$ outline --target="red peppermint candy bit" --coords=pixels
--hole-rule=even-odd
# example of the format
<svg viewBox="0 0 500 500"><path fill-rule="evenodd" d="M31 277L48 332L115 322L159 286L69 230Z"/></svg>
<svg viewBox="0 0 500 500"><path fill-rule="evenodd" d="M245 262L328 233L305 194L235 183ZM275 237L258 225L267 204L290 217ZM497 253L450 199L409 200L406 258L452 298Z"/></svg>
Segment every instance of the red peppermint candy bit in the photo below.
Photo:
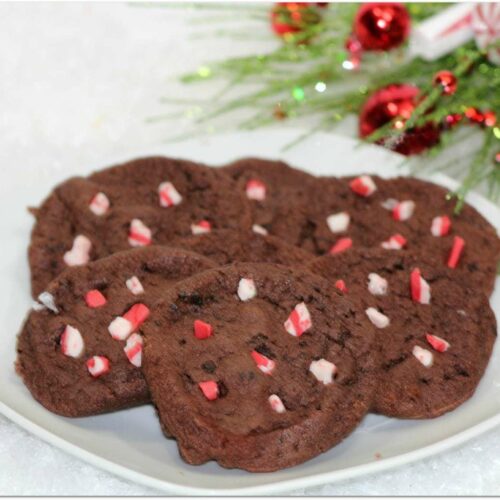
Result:
<svg viewBox="0 0 500 500"><path fill-rule="evenodd" d="M92 199L89 205L89 209L96 215L99 216L104 215L108 211L110 204L109 200L105 194L99 191Z"/></svg>
<svg viewBox="0 0 500 500"><path fill-rule="evenodd" d="M454 239L452 248L447 262L447 266L452 269L457 267L459 261L464 249L465 244L465 240L459 236L455 236Z"/></svg>
<svg viewBox="0 0 500 500"><path fill-rule="evenodd" d="M257 179L252 179L247 182L246 187L246 192L247 198L252 200L263 201L266 197L266 188L265 184L261 181Z"/></svg>
<svg viewBox="0 0 500 500"><path fill-rule="evenodd" d="M415 203L410 200L406 200L398 203L393 209L392 214L394 219L398 221L405 221L411 218L415 209Z"/></svg>
<svg viewBox="0 0 500 500"><path fill-rule="evenodd" d="M334 285L337 289L343 293L347 293L347 288L345 283L344 280L340 279L336 281Z"/></svg>
<svg viewBox="0 0 500 500"><path fill-rule="evenodd" d="M131 221L128 239L129 244L133 247L138 247L150 245L152 240L151 235L152 235L151 231L140 219L134 219Z"/></svg>
<svg viewBox="0 0 500 500"><path fill-rule="evenodd" d="M405 247L407 243L406 237L405 239L401 234L396 234L392 236L391 236L388 240L381 243L381 247L388 250L399 250Z"/></svg>
<svg viewBox="0 0 500 500"><path fill-rule="evenodd" d="M97 289L93 289L93 290L88 291L85 296L85 300L88 307L95 308L101 307L101 306L105 305L107 301L103 294L98 290Z"/></svg>
<svg viewBox="0 0 500 500"><path fill-rule="evenodd" d="M191 230L193 235L204 234L209 233L211 230L211 225L209 221L207 220L202 220L197 223L193 224L191 224Z"/></svg>
<svg viewBox="0 0 500 500"><path fill-rule="evenodd" d="M110 371L110 364L109 359L104 356L94 356L89 359L86 363L88 370L91 375L96 378Z"/></svg>
<svg viewBox="0 0 500 500"><path fill-rule="evenodd" d="M198 383L199 387L203 393L207 400L212 401L217 399L219 395L219 390L217 382L212 380L208 380L210 381L205 381Z"/></svg>
<svg viewBox="0 0 500 500"><path fill-rule="evenodd" d="M274 361L254 350L251 353L251 355L260 370L264 373L270 375L275 368L276 364Z"/></svg>
<svg viewBox="0 0 500 500"><path fill-rule="evenodd" d="M312 322L310 314L304 302L297 304L287 319L284 324L286 330L290 335L298 337L311 328Z"/></svg>
<svg viewBox="0 0 500 500"><path fill-rule="evenodd" d="M336 254L347 250L352 247L353 243L352 239L348 237L344 237L346 238L341 238L333 245L329 251L329 254Z"/></svg>
<svg viewBox="0 0 500 500"><path fill-rule="evenodd" d="M410 277L410 281L411 295L413 301L418 302L422 304L429 304L431 297L430 287L428 283L422 278L420 270L416 267L411 273Z"/></svg>
<svg viewBox="0 0 500 500"><path fill-rule="evenodd" d="M377 189L377 187L371 177L366 175L361 176L356 178L351 181L349 185L353 192L360 196L367 197L373 194Z"/></svg>
<svg viewBox="0 0 500 500"><path fill-rule="evenodd" d="M426 339L427 341L436 351L441 352L445 352L450 346L450 344L445 340L437 336L427 333L426 335Z"/></svg>
<svg viewBox="0 0 500 500"><path fill-rule="evenodd" d="M141 335L135 333L130 336L127 340L126 345L124 351L130 363L137 367L141 367L142 361L142 355L143 339Z"/></svg>
<svg viewBox="0 0 500 500"><path fill-rule="evenodd" d="M445 216L438 216L433 219L431 225L431 235L438 237L447 235L449 233L451 226L451 221L448 216L444 215Z"/></svg>
<svg viewBox="0 0 500 500"><path fill-rule="evenodd" d="M194 331L195 337L201 340L210 337L213 333L213 327L209 324L201 320L195 320L194 323Z"/></svg>
<svg viewBox="0 0 500 500"><path fill-rule="evenodd" d="M148 317L150 313L149 308L145 305L141 303L137 303L132 306L123 316L123 318L130 322L132 326L132 332L137 330L140 326Z"/></svg>
<svg viewBox="0 0 500 500"><path fill-rule="evenodd" d="M160 204L163 207L169 207L180 204L182 200L182 197L171 182L164 182L159 185L158 189Z"/></svg>
<svg viewBox="0 0 500 500"><path fill-rule="evenodd" d="M84 342L79 330L67 324L60 340L61 349L63 354L70 357L77 358L81 356L84 350Z"/></svg>

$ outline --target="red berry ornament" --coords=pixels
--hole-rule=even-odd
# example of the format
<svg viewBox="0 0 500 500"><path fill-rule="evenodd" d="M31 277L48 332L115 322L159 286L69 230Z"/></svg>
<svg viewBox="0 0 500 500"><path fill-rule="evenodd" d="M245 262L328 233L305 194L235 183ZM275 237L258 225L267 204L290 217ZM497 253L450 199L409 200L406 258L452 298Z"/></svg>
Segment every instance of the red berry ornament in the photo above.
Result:
<svg viewBox="0 0 500 500"><path fill-rule="evenodd" d="M446 95L452 95L456 92L457 86L457 80L455 76L452 72L445 70L437 72L434 78L434 84L442 87L442 92Z"/></svg>
<svg viewBox="0 0 500 500"><path fill-rule="evenodd" d="M276 3L271 12L271 26L274 32L279 36L286 39L292 35L301 31L320 22L321 17L316 6L305 2L285 2L285 3Z"/></svg>

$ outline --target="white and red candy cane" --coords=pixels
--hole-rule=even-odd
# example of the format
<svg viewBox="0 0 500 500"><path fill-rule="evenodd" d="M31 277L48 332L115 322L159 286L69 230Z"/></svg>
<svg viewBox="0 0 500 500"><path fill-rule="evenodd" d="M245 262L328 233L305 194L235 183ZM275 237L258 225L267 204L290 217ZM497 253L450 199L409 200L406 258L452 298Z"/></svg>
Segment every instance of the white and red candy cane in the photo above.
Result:
<svg viewBox="0 0 500 500"><path fill-rule="evenodd" d="M265 200L266 196L266 185L261 181L257 179L251 179L247 182L245 190L247 198L254 200L261 201Z"/></svg>
<svg viewBox="0 0 500 500"><path fill-rule="evenodd" d="M414 201L408 200L399 202L393 209L392 212L393 218L397 221L405 221L411 218L414 212L416 205Z"/></svg>
<svg viewBox="0 0 500 500"><path fill-rule="evenodd" d="M434 358L432 352L419 346L415 345L413 348L412 353L415 357L423 366L427 367L431 367L433 364L433 360Z"/></svg>
<svg viewBox="0 0 500 500"><path fill-rule="evenodd" d="M344 232L348 229L350 222L350 215L346 212L342 212L334 214L327 217L326 222L328 227L332 233L339 233Z"/></svg>
<svg viewBox="0 0 500 500"><path fill-rule="evenodd" d="M366 315L375 327L382 329L387 327L390 323L390 319L385 315L373 307L370 307L365 310Z"/></svg>
<svg viewBox="0 0 500 500"><path fill-rule="evenodd" d="M85 296L85 301L88 307L93 308L97 308L101 307L105 305L107 301L105 297L99 290L95 289L88 291Z"/></svg>
<svg viewBox="0 0 500 500"><path fill-rule="evenodd" d="M377 187L371 177L367 175L362 175L352 180L349 184L350 187L353 192L360 196L367 197L373 194L377 189Z"/></svg>
<svg viewBox="0 0 500 500"><path fill-rule="evenodd" d="M326 385L332 383L335 375L337 372L337 367L332 363L322 358L318 360L312 361L310 365L309 370L315 377L319 381Z"/></svg>
<svg viewBox="0 0 500 500"><path fill-rule="evenodd" d="M100 216L104 215L108 211L110 204L108 197L102 192L98 192L92 199L89 205L89 208L95 215Z"/></svg>
<svg viewBox="0 0 500 500"><path fill-rule="evenodd" d="M71 250L67 251L64 255L63 259L67 266L72 266L83 265L89 262L90 258L90 252L92 247L92 243L86 236L82 235L77 235L74 240Z"/></svg>
<svg viewBox="0 0 500 500"><path fill-rule="evenodd" d="M63 354L70 357L77 358L81 356L84 350L85 346L83 339L79 330L69 325L67 325L60 339L61 350Z"/></svg>
<svg viewBox="0 0 500 500"><path fill-rule="evenodd" d="M447 351L450 346L450 344L445 340L438 336L427 333L426 335L426 339L429 344L437 351L442 353L443 352Z"/></svg>
<svg viewBox="0 0 500 500"><path fill-rule="evenodd" d="M438 237L444 236L448 234L451 228L451 221L448 216L444 215L445 216L437 216L432 220L431 227L430 231L433 236Z"/></svg>
<svg viewBox="0 0 500 500"><path fill-rule="evenodd" d="M219 390L217 382L212 380L208 380L208 381L199 382L199 387L207 400L212 401L217 399L219 395Z"/></svg>
<svg viewBox="0 0 500 500"><path fill-rule="evenodd" d="M275 394L273 394L269 396L268 401L270 405L272 410L273 410L277 413L283 413L287 410L286 409L281 399Z"/></svg>
<svg viewBox="0 0 500 500"><path fill-rule="evenodd" d="M139 219L133 219L131 222L129 231L128 240L129 244L133 247L138 247L150 245L152 240L152 233L150 229Z"/></svg>
<svg viewBox="0 0 500 500"><path fill-rule="evenodd" d="M134 333L127 339L126 346L124 347L124 351L130 363L137 367L141 367L142 361L143 338L140 334Z"/></svg>
<svg viewBox="0 0 500 500"><path fill-rule="evenodd" d="M193 235L206 234L211 232L211 223L207 220L202 220L197 223L191 224L191 231Z"/></svg>
<svg viewBox="0 0 500 500"><path fill-rule="evenodd" d="M110 371L110 363L108 358L104 356L98 356L96 355L87 360L86 364L89 372L92 376L96 378L105 374Z"/></svg>
<svg viewBox="0 0 500 500"><path fill-rule="evenodd" d="M400 250L406 246L407 242L406 238L405 238L400 234L394 234L387 240L381 243L381 247L387 250Z"/></svg>
<svg viewBox="0 0 500 500"><path fill-rule="evenodd" d="M254 350L250 353L257 366L263 373L270 375L274 370L276 365L275 361L272 360L260 353Z"/></svg>
<svg viewBox="0 0 500 500"><path fill-rule="evenodd" d="M142 284L138 278L137 276L132 276L132 277L126 280L126 286L130 292L134 295L139 295L145 292Z"/></svg>
<svg viewBox="0 0 500 500"><path fill-rule="evenodd" d="M108 330L114 340L126 340L131 334L137 330L144 321L148 318L150 311L146 305L140 303L136 303L122 316L118 316L112 321L108 327Z"/></svg>
<svg viewBox="0 0 500 500"><path fill-rule="evenodd" d="M376 273L369 273L368 278L368 291L373 295L386 295L388 290L388 283L386 279Z"/></svg>
<svg viewBox="0 0 500 500"><path fill-rule="evenodd" d="M427 282L422 276L419 268L415 268L410 275L410 283L411 297L413 301L418 302L422 304L429 304L431 300L431 291L430 286Z"/></svg>
<svg viewBox="0 0 500 500"><path fill-rule="evenodd" d="M341 238L330 248L329 253L331 255L343 252L347 250L352 247L353 243L352 239L348 237L344 237L346 238Z"/></svg>
<svg viewBox="0 0 500 500"><path fill-rule="evenodd" d="M465 246L465 240L459 236L455 236L454 238L452 247L448 258L447 265L448 267L453 269L456 268L459 262Z"/></svg>
<svg viewBox="0 0 500 500"><path fill-rule="evenodd" d="M241 278L239 282L238 287L237 294L241 301L246 301L250 300L256 296L257 294L256 286L254 280L249 278Z"/></svg>
<svg viewBox="0 0 500 500"><path fill-rule="evenodd" d="M310 314L308 309L305 303L301 302L302 303L297 304L287 319L284 324L285 329L290 335L298 337L300 336L312 327L312 322Z"/></svg>
<svg viewBox="0 0 500 500"><path fill-rule="evenodd" d="M213 328L210 324L205 322L201 320L195 320L194 323L194 334L196 338L202 340L212 336L213 332Z"/></svg>
<svg viewBox="0 0 500 500"><path fill-rule="evenodd" d="M334 285L335 287L336 288L343 293L347 293L347 287L344 280L340 279L336 281Z"/></svg>
<svg viewBox="0 0 500 500"><path fill-rule="evenodd" d="M164 182L159 185L158 189L160 206L165 207L169 207L177 205L181 203L182 197L171 182Z"/></svg>

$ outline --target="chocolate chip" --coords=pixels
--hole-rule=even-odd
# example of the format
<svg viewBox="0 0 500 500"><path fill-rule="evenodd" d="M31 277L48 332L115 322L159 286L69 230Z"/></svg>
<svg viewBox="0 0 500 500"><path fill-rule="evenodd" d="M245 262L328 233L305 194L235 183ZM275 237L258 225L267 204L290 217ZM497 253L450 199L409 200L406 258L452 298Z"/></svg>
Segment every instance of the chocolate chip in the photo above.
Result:
<svg viewBox="0 0 500 500"><path fill-rule="evenodd" d="M225 397L228 393L228 389L224 382L220 381L216 384L218 384L219 393L219 397L221 398Z"/></svg>
<svg viewBox="0 0 500 500"><path fill-rule="evenodd" d="M207 361L202 364L201 367L204 371L208 373L212 373L216 370L216 366L214 362L210 360L211 361Z"/></svg>

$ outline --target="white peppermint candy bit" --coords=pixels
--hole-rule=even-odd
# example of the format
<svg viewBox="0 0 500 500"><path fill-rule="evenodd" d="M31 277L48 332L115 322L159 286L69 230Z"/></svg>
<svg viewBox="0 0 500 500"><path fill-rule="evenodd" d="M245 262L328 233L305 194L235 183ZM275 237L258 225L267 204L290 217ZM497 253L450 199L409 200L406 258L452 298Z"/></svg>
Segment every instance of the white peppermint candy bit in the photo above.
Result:
<svg viewBox="0 0 500 500"><path fill-rule="evenodd" d="M247 182L246 187L246 192L247 198L252 200L263 201L266 197L266 188L265 184L261 181L256 179L252 179Z"/></svg>
<svg viewBox="0 0 500 500"><path fill-rule="evenodd" d="M369 292L373 295L387 295L388 285L388 281L376 273L370 273L368 276L369 281L368 284L368 288Z"/></svg>
<svg viewBox="0 0 500 500"><path fill-rule="evenodd" d="M451 222L448 216L437 216L432 220L431 227L431 234L436 237L445 236L449 231L451 226Z"/></svg>
<svg viewBox="0 0 500 500"><path fill-rule="evenodd" d="M104 193L100 192L94 196L89 205L89 208L95 215L100 216L104 215L108 211L110 204L108 197Z"/></svg>
<svg viewBox="0 0 500 500"><path fill-rule="evenodd" d="M350 215L346 212L341 212L336 214L333 214L327 217L326 221L330 231L334 233L338 233L346 231L350 223Z"/></svg>
<svg viewBox="0 0 500 500"><path fill-rule="evenodd" d="M108 326L108 330L114 340L123 340L127 339L133 330L133 326L131 322L124 318L118 315Z"/></svg>
<svg viewBox="0 0 500 500"><path fill-rule="evenodd" d="M36 301L33 301L32 305L32 309L37 312L41 311L46 309L46 307L42 304Z"/></svg>
<svg viewBox="0 0 500 500"><path fill-rule="evenodd" d="M138 276L133 276L127 280L126 281L126 285L132 294L137 295L144 293L144 289L140 281L137 277Z"/></svg>
<svg viewBox="0 0 500 500"><path fill-rule="evenodd" d="M389 198L381 202L381 206L385 209L391 211L398 205L399 201L397 199L391 198Z"/></svg>
<svg viewBox="0 0 500 500"><path fill-rule="evenodd" d="M143 339L140 334L134 333L127 340L125 348L124 346L124 351L130 363L137 367L141 367L142 361L142 355Z"/></svg>
<svg viewBox="0 0 500 500"><path fill-rule="evenodd" d="M61 349L64 355L75 358L77 358L81 356L84 350L84 342L79 330L69 325L67 325L61 337L60 341Z"/></svg>
<svg viewBox="0 0 500 500"><path fill-rule="evenodd" d="M90 251L92 247L92 243L86 236L82 235L78 235L74 238L72 249L66 252L63 257L64 261L68 266L72 266L83 265L88 263L89 259Z"/></svg>
<svg viewBox="0 0 500 500"><path fill-rule="evenodd" d="M316 377L316 379L326 385L332 383L334 376L337 372L337 367L332 363L324 359L322 359L311 362L309 369L312 374Z"/></svg>
<svg viewBox="0 0 500 500"><path fill-rule="evenodd" d="M306 331L311 328L312 322L310 314L305 303L303 302L296 305L294 309L291 313L288 318L284 323L285 329L290 335L295 336L300 336Z"/></svg>
<svg viewBox="0 0 500 500"><path fill-rule="evenodd" d="M130 229L128 239L129 244L133 247L137 247L146 246L151 243L151 238L152 234L150 229L139 219L133 219L130 225Z"/></svg>
<svg viewBox="0 0 500 500"><path fill-rule="evenodd" d="M258 233L256 234L264 235L264 236L269 234L267 230L262 226L257 224L253 224L252 228L253 232Z"/></svg>
<svg viewBox="0 0 500 500"><path fill-rule="evenodd" d="M38 297L38 301L42 304L42 308L46 308L58 315L59 311L55 303L53 295L50 293L45 291L41 293Z"/></svg>
<svg viewBox="0 0 500 500"><path fill-rule="evenodd" d="M211 232L211 226L210 222L206 220L203 220L199 222L194 224L191 224L191 230L193 235L205 234Z"/></svg>
<svg viewBox="0 0 500 500"><path fill-rule="evenodd" d="M247 301L253 298L257 295L256 285L253 279L242 278L239 282L237 293L241 301Z"/></svg>
<svg viewBox="0 0 500 500"><path fill-rule="evenodd" d="M421 348L420 346L415 345L412 351L412 353L415 357L423 366L427 367L431 367L433 364L433 354L429 350Z"/></svg>
<svg viewBox="0 0 500 500"><path fill-rule="evenodd" d="M398 203L393 209L393 216L395 220L400 221L405 221L410 219L414 212L415 208L415 202L410 200L406 200Z"/></svg>
<svg viewBox="0 0 500 500"><path fill-rule="evenodd" d="M279 413L283 413L287 410L286 409L281 399L275 394L273 394L269 396L268 400L271 407L275 412Z"/></svg>
<svg viewBox="0 0 500 500"><path fill-rule="evenodd" d="M110 368L109 359L104 356L94 356L88 360L86 364L89 372L93 377L98 377L108 372Z"/></svg>
<svg viewBox="0 0 500 500"><path fill-rule="evenodd" d="M182 197L171 182L164 182L159 185L158 189L160 204L163 207L169 207L180 204L182 200Z"/></svg>
<svg viewBox="0 0 500 500"><path fill-rule="evenodd" d="M381 243L381 247L387 250L400 250L405 246L407 242L405 238L401 235L400 234L396 234L396 235L391 236L388 240Z"/></svg>
<svg viewBox="0 0 500 500"><path fill-rule="evenodd" d="M386 328L390 323L390 319L375 308L374 307L370 307L365 310L367 316L374 326L381 329Z"/></svg>
<svg viewBox="0 0 500 500"><path fill-rule="evenodd" d="M377 189L376 185L371 177L367 175L363 175L356 178L351 181L349 185L352 191L357 194L364 197L371 196Z"/></svg>

